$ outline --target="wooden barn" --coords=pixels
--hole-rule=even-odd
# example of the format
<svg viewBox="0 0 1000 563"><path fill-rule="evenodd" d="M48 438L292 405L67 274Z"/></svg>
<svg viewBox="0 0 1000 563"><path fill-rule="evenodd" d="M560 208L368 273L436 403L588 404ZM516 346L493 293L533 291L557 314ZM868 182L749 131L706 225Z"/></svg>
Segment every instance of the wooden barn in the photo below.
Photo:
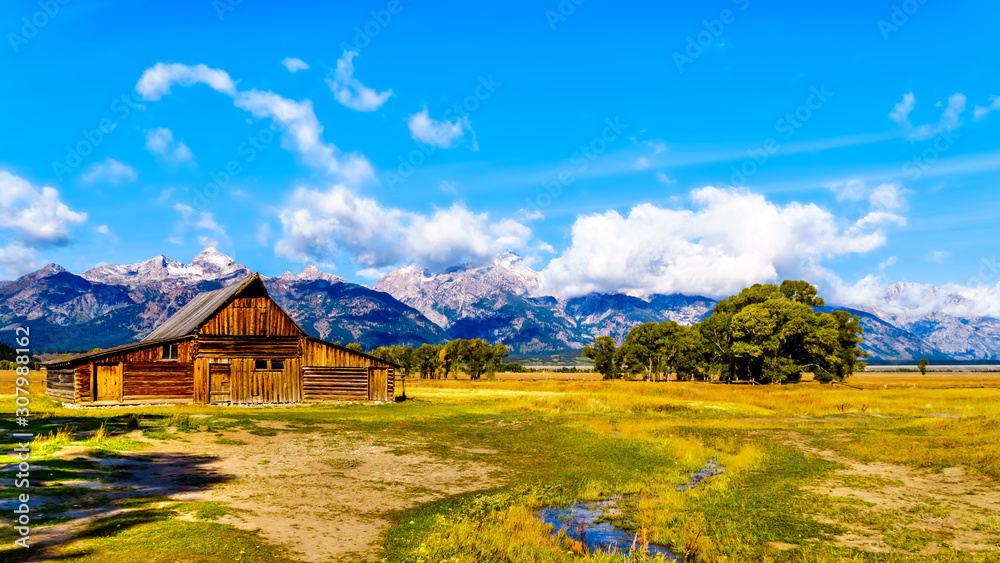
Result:
<svg viewBox="0 0 1000 563"><path fill-rule="evenodd" d="M57 400L83 405L162 403L168 402L233 404L306 403L338 400L387 402L394 400L394 364L310 336L292 320L268 294L258 274L224 288L200 294L140 342L58 360L47 362L47 394Z"/></svg>

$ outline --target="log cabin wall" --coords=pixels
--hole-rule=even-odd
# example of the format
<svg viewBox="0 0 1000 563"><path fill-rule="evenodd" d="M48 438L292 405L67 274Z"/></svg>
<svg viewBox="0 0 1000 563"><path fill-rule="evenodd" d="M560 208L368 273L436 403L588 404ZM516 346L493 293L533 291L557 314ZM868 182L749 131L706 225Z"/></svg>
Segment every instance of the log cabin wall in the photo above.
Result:
<svg viewBox="0 0 1000 563"><path fill-rule="evenodd" d="M77 366L75 370L76 377L75 388L75 396L77 404L87 404L92 402L91 379L91 363L84 363Z"/></svg>
<svg viewBox="0 0 1000 563"><path fill-rule="evenodd" d="M46 395L56 400L64 402L73 402L75 398L75 368L68 366L57 369L46 369Z"/></svg>
<svg viewBox="0 0 1000 563"><path fill-rule="evenodd" d="M307 402L336 401L367 401L374 397L378 400L392 401L394 390L394 370L390 364L373 358L357 354L331 344L304 336L302 340L302 386L303 390L302 401ZM369 383L374 380L384 382L385 390L381 387L374 394ZM372 370L385 371L384 377L372 378Z"/></svg>

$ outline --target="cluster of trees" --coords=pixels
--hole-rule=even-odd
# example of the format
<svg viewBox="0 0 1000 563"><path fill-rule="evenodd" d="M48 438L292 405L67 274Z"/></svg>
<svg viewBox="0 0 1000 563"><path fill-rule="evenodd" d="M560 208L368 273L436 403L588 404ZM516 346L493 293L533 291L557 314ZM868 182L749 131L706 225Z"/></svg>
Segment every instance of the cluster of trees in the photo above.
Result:
<svg viewBox="0 0 1000 563"><path fill-rule="evenodd" d="M21 365L27 365L32 370L39 370L41 367L39 359L29 355L29 360L27 364L21 364L17 363L18 357L24 355L18 353L16 349L6 344L0 343L0 370L14 370Z"/></svg>
<svg viewBox="0 0 1000 563"><path fill-rule="evenodd" d="M480 338L467 340L463 339L452 340L443 345L423 344L415 349L410 346L396 346L380 347L371 351L370 355L398 364L408 375L416 371L422 378L446 378L462 369L472 379L481 379L483 375L491 378L497 371L504 371L506 367L502 362L510 354L505 345L499 343L492 345Z"/></svg>
<svg viewBox="0 0 1000 563"><path fill-rule="evenodd" d="M757 284L717 303L710 317L688 328L672 321L643 324L632 329L621 346L610 336L598 337L592 345L584 348L583 355L594 360L596 370L607 379L640 376L647 380L675 377L680 380L717 378L725 381L748 380L764 383L799 381L803 372L812 372L818 381L842 380L865 365L858 360L868 355L859 348L863 333L859 318L845 311L822 312L814 309L825 306L815 287L803 281L785 281L779 285Z"/></svg>

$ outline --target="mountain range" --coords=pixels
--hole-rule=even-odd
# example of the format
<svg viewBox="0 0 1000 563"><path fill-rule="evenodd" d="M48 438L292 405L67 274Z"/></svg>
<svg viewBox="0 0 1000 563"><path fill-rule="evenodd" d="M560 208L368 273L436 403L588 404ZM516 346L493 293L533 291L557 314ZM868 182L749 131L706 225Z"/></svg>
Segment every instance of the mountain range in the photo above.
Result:
<svg viewBox="0 0 1000 563"><path fill-rule="evenodd" d="M552 354L581 349L598 335L610 335L621 342L631 328L645 322L671 320L690 325L709 315L716 301L707 297L675 294L638 297L619 293L594 293L569 299L538 295L539 277L519 256L506 250L487 264L457 266L436 273L418 265L406 265L387 274L372 289L310 266L298 274L286 273L263 280L274 299L309 333L329 341L360 342L366 349L382 345L440 343L452 338L479 338L504 343L517 354ZM99 266L77 275L53 263L13 281L0 281L0 337L10 341L15 326L30 325L33 347L39 351L68 352L123 344L143 338L200 292L218 289L251 273L249 269L214 249L206 249L186 265L161 255L137 264ZM938 312L900 313L900 307L846 309L858 315L865 330L865 350L878 360L918 359L995 360L1000 339L1000 320L987 317L959 317ZM890 286L883 302L889 305L900 288Z"/></svg>

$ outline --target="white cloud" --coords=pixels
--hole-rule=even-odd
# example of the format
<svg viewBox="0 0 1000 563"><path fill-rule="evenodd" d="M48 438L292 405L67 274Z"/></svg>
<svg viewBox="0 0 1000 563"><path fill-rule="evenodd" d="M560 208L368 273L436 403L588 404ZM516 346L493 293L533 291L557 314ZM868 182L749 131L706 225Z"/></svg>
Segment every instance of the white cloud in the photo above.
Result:
<svg viewBox="0 0 1000 563"><path fill-rule="evenodd" d="M175 187L170 187L161 191L161 195L154 200L156 203L161 205L167 202L176 189Z"/></svg>
<svg viewBox="0 0 1000 563"><path fill-rule="evenodd" d="M879 264L878 268L881 272L894 265L898 262L898 256L892 256L887 259Z"/></svg>
<svg viewBox="0 0 1000 563"><path fill-rule="evenodd" d="M356 271L355 274L359 276L370 279L379 280L393 270L390 268L381 269L375 268L366 268Z"/></svg>
<svg viewBox="0 0 1000 563"><path fill-rule="evenodd" d="M204 84L221 93L231 96L237 95L236 84L225 71L211 68L203 64L190 66L179 63L165 63L161 62L146 70L137 83L136 90L145 100L154 101L160 100L164 95L170 93L171 87L176 84L186 88L197 84Z"/></svg>
<svg viewBox="0 0 1000 563"><path fill-rule="evenodd" d="M946 251L931 251L926 255L925 260L930 262L934 262L939 264L943 264L947 261L950 256L950 253Z"/></svg>
<svg viewBox="0 0 1000 563"><path fill-rule="evenodd" d="M215 249L219 247L219 240L202 235L199 235L197 238L199 245L206 249Z"/></svg>
<svg viewBox="0 0 1000 563"><path fill-rule="evenodd" d="M95 163L86 169L81 175L81 179L86 183L91 184L101 182L113 184L117 184L123 181L134 181L137 175L133 167L109 157L103 161Z"/></svg>
<svg viewBox="0 0 1000 563"><path fill-rule="evenodd" d="M904 94L902 101L896 104L888 117L898 124L904 126L910 126L909 115L912 111L915 105L915 96L912 92Z"/></svg>
<svg viewBox="0 0 1000 563"><path fill-rule="evenodd" d="M640 170L646 169L650 167L650 162L648 158L644 157L639 157L635 163L635 169Z"/></svg>
<svg viewBox="0 0 1000 563"><path fill-rule="evenodd" d="M1000 96L995 95L990 97L990 104L986 106L982 106L976 105L973 112L975 120L981 119L991 112L1000 109Z"/></svg>
<svg viewBox="0 0 1000 563"><path fill-rule="evenodd" d="M455 184L446 180L442 180L439 185L439 189L444 192L452 194L456 194L457 193Z"/></svg>
<svg viewBox="0 0 1000 563"><path fill-rule="evenodd" d="M303 70L307 70L311 67L307 63L300 59L293 57L287 57L281 61L281 64L285 66L288 71L294 73Z"/></svg>
<svg viewBox="0 0 1000 563"><path fill-rule="evenodd" d="M668 146L664 142L660 141L650 141L648 140L643 142L654 150L653 154L656 155L662 153L668 150Z"/></svg>
<svg viewBox="0 0 1000 563"><path fill-rule="evenodd" d="M169 128L161 127L146 131L146 148L151 154L161 157L170 162L180 162L193 159L193 155L187 145L182 141L175 141L172 133Z"/></svg>
<svg viewBox="0 0 1000 563"><path fill-rule="evenodd" d="M310 100L297 101L285 98L270 91L249 90L239 91L234 83L224 71L209 68L204 65L188 66L175 63L171 65L158 63L143 73L136 87L138 92L147 100L157 100L170 91L170 86L175 83L185 87L202 83L233 98L235 106L250 112L257 119L272 119L272 127L282 132L281 146L287 150L297 153L306 164L338 176L351 183L357 183L374 176L370 163L364 156L356 153L344 154L335 145L322 141L323 126L319 123Z"/></svg>
<svg viewBox="0 0 1000 563"><path fill-rule="evenodd" d="M966 96L958 92L948 98L948 104L942 112L940 120L936 123L914 126L911 122L909 116L915 106L915 97L912 92L904 95L903 100L895 105L893 109L889 114L889 118L901 126L911 140L916 141L928 139L946 131L952 131L958 129L962 124L960 117L966 108Z"/></svg>
<svg viewBox="0 0 1000 563"><path fill-rule="evenodd" d="M432 268L444 267L467 261L475 261L491 258L504 249L525 249L531 236L531 228L511 219L492 221L487 213L474 213L460 203L425 214L384 206L373 199L359 196L344 186L335 186L327 192L301 188L294 193L286 207L279 214L283 228L283 236L276 246L276 252L281 256L303 262L310 259L332 257L344 252L349 253L358 265L368 268L381 268L404 262L416 262Z"/></svg>
<svg viewBox="0 0 1000 563"><path fill-rule="evenodd" d="M353 57L359 56L357 52L345 50L343 56L338 60L336 68L331 70L326 79L327 84L333 93L335 100L346 107L357 111L368 112L375 111L385 103L393 94L392 89L382 92L378 92L362 84L354 75Z"/></svg>
<svg viewBox="0 0 1000 563"><path fill-rule="evenodd" d="M594 292L622 291L638 295L653 293L680 293L717 296L730 295L751 284L791 278L802 278L817 282L833 277L821 264L825 258L870 251L883 245L886 239L885 229L906 219L884 211L874 211L853 222L838 217L814 204L789 203L783 207L745 189L723 189L707 187L692 191L693 209L668 209L649 204L636 205L626 217L612 211L578 217L573 226L571 245L542 271L542 293L569 297Z"/></svg>
<svg viewBox="0 0 1000 563"><path fill-rule="evenodd" d="M180 245L184 242L183 241L182 237L175 236L173 237L168 237L166 240L171 243L176 245Z"/></svg>
<svg viewBox="0 0 1000 563"><path fill-rule="evenodd" d="M456 142L461 141L468 132L472 137L472 150L479 150L476 142L474 133L467 117L463 117L453 121L439 121L429 117L428 109L425 105L420 112L410 115L407 120L408 126L413 139L435 147L444 148L451 148Z"/></svg>
<svg viewBox="0 0 1000 563"><path fill-rule="evenodd" d="M216 236L211 239L203 234L198 236L199 244L205 247L218 248L220 239L224 240L228 245L230 241L224 228L217 223L212 213L204 211L197 211L189 205L181 203L176 203L173 207L181 216L181 222L178 229L182 232L186 232L191 229L206 231Z"/></svg>
<svg viewBox="0 0 1000 563"><path fill-rule="evenodd" d="M659 181L663 183L668 185L676 183L676 180L670 178L664 173L657 173L656 176Z"/></svg>
<svg viewBox="0 0 1000 563"><path fill-rule="evenodd" d="M38 251L46 247L67 245L72 242L72 228L86 220L86 213L75 212L62 202L58 191L51 187L34 187L26 180L4 171L0 171L0 206L4 219L0 227L0 237L6 244L0 248L0 266L5 276L14 277L35 269L37 265L35 261Z"/></svg>

